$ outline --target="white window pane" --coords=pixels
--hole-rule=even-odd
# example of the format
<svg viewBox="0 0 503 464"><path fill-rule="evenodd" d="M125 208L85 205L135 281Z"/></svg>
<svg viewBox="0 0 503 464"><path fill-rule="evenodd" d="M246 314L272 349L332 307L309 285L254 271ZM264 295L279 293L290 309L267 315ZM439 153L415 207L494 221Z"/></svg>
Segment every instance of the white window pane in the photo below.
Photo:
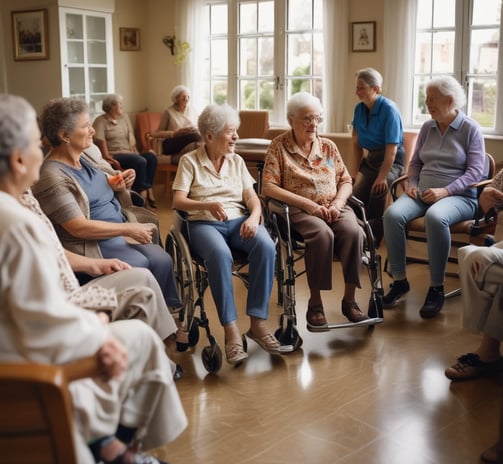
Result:
<svg viewBox="0 0 503 464"><path fill-rule="evenodd" d="M320 30L324 29L323 28L323 5L322 0L314 0L314 28Z"/></svg>
<svg viewBox="0 0 503 464"><path fill-rule="evenodd" d="M313 36L313 56L312 60L313 64L313 69L312 73L316 76L321 76L323 73L323 49L324 51L323 42L323 33L314 33Z"/></svg>
<svg viewBox="0 0 503 464"><path fill-rule="evenodd" d="M274 32L274 2L272 1L259 2L259 12L258 31L262 33L267 32Z"/></svg>
<svg viewBox="0 0 503 464"><path fill-rule="evenodd" d="M240 80L240 109L256 109L256 80Z"/></svg>
<svg viewBox="0 0 503 464"><path fill-rule="evenodd" d="M430 29L432 26L432 17L433 5L432 0L418 0L417 9L417 29Z"/></svg>
<svg viewBox="0 0 503 464"><path fill-rule="evenodd" d="M483 128L494 128L496 107L496 92L497 86L496 79L470 78L469 83L468 100L467 104L468 110L468 114L480 124Z"/></svg>
<svg viewBox="0 0 503 464"><path fill-rule="evenodd" d="M257 7L256 3L241 3L239 6L239 33L242 34L253 33L257 31Z"/></svg>
<svg viewBox="0 0 503 464"><path fill-rule="evenodd" d="M471 38L470 63L470 73L496 73L498 65L499 29L484 29L472 31Z"/></svg>
<svg viewBox="0 0 503 464"><path fill-rule="evenodd" d="M289 34L288 38L287 67L287 75L300 75L311 74L311 64L312 42L311 34Z"/></svg>
<svg viewBox="0 0 503 464"><path fill-rule="evenodd" d="M228 75L227 45L227 39L219 39L217 40L211 40L211 75Z"/></svg>
<svg viewBox="0 0 503 464"><path fill-rule="evenodd" d="M436 28L455 27L455 22L456 0L434 0L433 15L433 27Z"/></svg>
<svg viewBox="0 0 503 464"><path fill-rule="evenodd" d="M450 32L439 32L433 34L432 63L432 71L435 73L453 73L454 69L454 51L455 31Z"/></svg>
<svg viewBox="0 0 503 464"><path fill-rule="evenodd" d="M256 76L257 70L257 63L256 38L242 38L239 39L240 51L240 75L245 76Z"/></svg>
<svg viewBox="0 0 503 464"><path fill-rule="evenodd" d="M415 67L416 73L423 74L431 72L432 44L432 33L418 33L416 36L416 48Z"/></svg>
<svg viewBox="0 0 503 464"><path fill-rule="evenodd" d="M263 76L274 76L274 39L271 37L258 38L259 59L258 64L258 75Z"/></svg>
<svg viewBox="0 0 503 464"><path fill-rule="evenodd" d="M269 80L267 81L259 81L258 85L259 87L259 109L273 110L274 106L274 80Z"/></svg>
<svg viewBox="0 0 503 464"><path fill-rule="evenodd" d="M492 25L499 24L500 22L501 0L473 0L473 4L472 25Z"/></svg>
<svg viewBox="0 0 503 464"><path fill-rule="evenodd" d="M306 77L300 77L296 79L288 79L291 95L303 91L310 93L312 92L311 83L311 79Z"/></svg>
<svg viewBox="0 0 503 464"><path fill-rule="evenodd" d="M426 98L425 87L426 82L430 80L430 77L420 77L415 79L414 78L413 109L413 121L412 121L414 125L422 125L426 120L430 119L430 115L427 109L425 102Z"/></svg>
<svg viewBox="0 0 503 464"><path fill-rule="evenodd" d="M216 5L210 5L210 34L214 35L217 34L227 34L227 5L221 4Z"/></svg>
<svg viewBox="0 0 503 464"><path fill-rule="evenodd" d="M222 104L227 102L227 97L228 91L227 84L227 80L212 80L212 99L213 103Z"/></svg>
<svg viewBox="0 0 503 464"><path fill-rule="evenodd" d="M304 30L312 28L312 0L288 0L288 30Z"/></svg>

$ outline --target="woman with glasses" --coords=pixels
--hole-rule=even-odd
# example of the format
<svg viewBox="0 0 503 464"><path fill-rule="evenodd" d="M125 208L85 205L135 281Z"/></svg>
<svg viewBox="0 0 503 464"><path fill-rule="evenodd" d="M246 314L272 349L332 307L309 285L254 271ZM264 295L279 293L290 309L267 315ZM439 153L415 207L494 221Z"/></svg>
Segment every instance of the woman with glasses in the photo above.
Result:
<svg viewBox="0 0 503 464"><path fill-rule="evenodd" d="M360 271L364 240L363 232L352 209L345 204L352 193L352 179L335 144L331 140L317 136L317 129L322 120L322 109L320 101L308 93L300 92L291 97L287 105L287 118L292 130L284 133L274 139L269 147L265 161L263 191L266 196L285 202L290 206L290 219L293 227L303 237L305 244L305 264L310 295L306 317L308 329L314 327L318 330L327 325L320 290L332 290L332 267L334 254L341 260L345 285L341 312L352 322L359 322L367 318L355 302L355 289L360 287Z"/></svg>
<svg viewBox="0 0 503 464"><path fill-rule="evenodd" d="M382 217L385 209L388 190L389 185L403 173L405 152L402 144L403 140L403 127L400 113L394 102L381 95L383 79L380 73L372 68L364 68L357 72L356 79L356 94L360 100L354 109L353 126L353 154L358 170L356 174L353 194L365 204L367 217L372 226L377 246L383 238ZM364 149L367 153L364 157Z"/></svg>

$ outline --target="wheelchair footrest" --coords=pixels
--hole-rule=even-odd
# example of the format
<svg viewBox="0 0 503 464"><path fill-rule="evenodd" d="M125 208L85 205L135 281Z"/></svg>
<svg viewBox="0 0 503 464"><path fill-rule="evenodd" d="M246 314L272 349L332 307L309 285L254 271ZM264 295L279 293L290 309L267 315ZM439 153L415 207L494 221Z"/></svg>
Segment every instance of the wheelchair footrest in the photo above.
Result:
<svg viewBox="0 0 503 464"><path fill-rule="evenodd" d="M362 326L372 326L383 322L385 319L378 317L369 318L362 321L353 323L349 322L333 324L329 324L322 326L315 326L307 323L307 330L311 332L326 332L335 329L339 329L355 327Z"/></svg>

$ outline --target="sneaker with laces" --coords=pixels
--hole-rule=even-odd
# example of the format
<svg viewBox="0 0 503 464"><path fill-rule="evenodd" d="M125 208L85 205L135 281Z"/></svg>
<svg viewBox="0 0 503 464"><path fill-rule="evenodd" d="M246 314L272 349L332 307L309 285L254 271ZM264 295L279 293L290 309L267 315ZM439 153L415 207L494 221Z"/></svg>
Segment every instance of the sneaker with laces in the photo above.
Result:
<svg viewBox="0 0 503 464"><path fill-rule="evenodd" d="M387 294L383 296L383 308L389 308L395 306L399 299L409 291L410 287L409 283L406 278L402 280L395 280L390 286L390 290Z"/></svg>
<svg viewBox="0 0 503 464"><path fill-rule="evenodd" d="M500 357L498 360L490 362L482 362L478 354L472 353L468 353L458 358L455 364L445 369L445 373L446 377L452 380L465 380L498 374L498 373L503 371L503 357Z"/></svg>
<svg viewBox="0 0 503 464"><path fill-rule="evenodd" d="M420 310L420 316L423 318L431 318L435 317L439 313L443 306L444 302L444 289L442 285L438 287L430 287L423 306Z"/></svg>

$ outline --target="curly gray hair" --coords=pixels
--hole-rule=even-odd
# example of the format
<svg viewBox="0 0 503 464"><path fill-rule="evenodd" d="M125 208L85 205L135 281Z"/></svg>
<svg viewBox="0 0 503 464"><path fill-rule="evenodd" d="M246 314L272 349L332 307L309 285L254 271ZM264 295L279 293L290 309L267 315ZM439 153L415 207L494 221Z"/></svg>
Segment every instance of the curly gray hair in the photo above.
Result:
<svg viewBox="0 0 503 464"><path fill-rule="evenodd" d="M123 97L121 95L115 94L110 94L105 96L102 102L102 110L106 113L108 113L112 108L114 106L118 103L123 101Z"/></svg>
<svg viewBox="0 0 503 464"><path fill-rule="evenodd" d="M190 91L186 86L182 85L178 85L174 87L171 93L171 100L174 104L175 103L178 96L183 92L186 92L190 97Z"/></svg>
<svg viewBox="0 0 503 464"><path fill-rule="evenodd" d="M442 76L436 77L430 80L426 85L426 91L430 88L436 88L443 96L447 96L452 98L452 107L458 109L464 107L466 100L466 95L464 90L460 83L452 76L446 75L448 76Z"/></svg>
<svg viewBox="0 0 503 464"><path fill-rule="evenodd" d="M23 152L27 149L30 143L30 138L33 127L33 123L37 120L35 111L30 103L22 97L8 94L0 94L0 175L3 175L10 171L10 157L15 149Z"/></svg>
<svg viewBox="0 0 503 464"><path fill-rule="evenodd" d="M287 117L290 123L290 119L298 116L301 110L309 106L314 107L318 113L322 114L322 106L320 100L316 97L306 92L298 92L291 97L288 101L287 106Z"/></svg>
<svg viewBox="0 0 503 464"><path fill-rule="evenodd" d="M199 131L204 140L206 141L206 134L209 132L214 135L221 133L224 129L226 125L231 125L235 126L236 130L239 128L240 120L238 112L228 104L219 105L215 104L210 104L205 107L198 118L198 125Z"/></svg>
<svg viewBox="0 0 503 464"><path fill-rule="evenodd" d="M75 129L78 117L84 113L88 113L88 106L86 102L78 99L65 97L51 100L43 107L40 117L40 123L42 135L45 136L53 147L59 146L62 142L60 135L61 129L66 134L71 134Z"/></svg>

